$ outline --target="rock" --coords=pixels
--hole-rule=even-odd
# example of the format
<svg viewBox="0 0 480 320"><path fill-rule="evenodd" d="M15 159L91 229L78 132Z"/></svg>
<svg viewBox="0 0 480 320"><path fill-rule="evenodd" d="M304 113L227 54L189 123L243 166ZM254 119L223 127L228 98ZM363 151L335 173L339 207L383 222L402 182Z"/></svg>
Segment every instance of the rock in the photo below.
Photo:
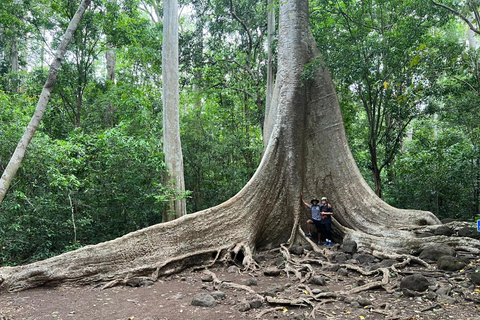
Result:
<svg viewBox="0 0 480 320"><path fill-rule="evenodd" d="M438 259L437 264L438 268L442 270L451 271L457 271L463 269L466 265L465 261L462 261L462 260L452 256L442 256Z"/></svg>
<svg viewBox="0 0 480 320"><path fill-rule="evenodd" d="M333 265L325 267L324 270L329 271L336 272L340 267L341 266L337 264L333 264Z"/></svg>
<svg viewBox="0 0 480 320"><path fill-rule="evenodd" d="M432 301L435 300L437 298L437 294L433 292L428 292L425 297L427 297L425 298Z"/></svg>
<svg viewBox="0 0 480 320"><path fill-rule="evenodd" d="M392 266L393 265L399 261L391 259L390 259L386 259L382 261L371 266L370 269L371 270L375 270L381 268L388 268Z"/></svg>
<svg viewBox="0 0 480 320"><path fill-rule="evenodd" d="M304 249L309 251L313 251L313 249L312 245L308 244L309 245L305 245L304 248Z"/></svg>
<svg viewBox="0 0 480 320"><path fill-rule="evenodd" d="M340 276L344 277L348 276L348 270L345 268L341 268L337 270L337 274Z"/></svg>
<svg viewBox="0 0 480 320"><path fill-rule="evenodd" d="M437 302L449 304L455 304L457 302L455 298L449 296L443 295L438 295L436 301L437 299Z"/></svg>
<svg viewBox="0 0 480 320"><path fill-rule="evenodd" d="M356 301L352 301L350 305L355 308L362 308L362 306Z"/></svg>
<svg viewBox="0 0 480 320"><path fill-rule="evenodd" d="M141 283L141 279L139 278L130 278L132 279L128 279L125 284L126 286L135 287L140 287Z"/></svg>
<svg viewBox="0 0 480 320"><path fill-rule="evenodd" d="M359 263L360 264L364 264L373 263L375 259L375 257L369 254L361 253L354 256L354 257Z"/></svg>
<svg viewBox="0 0 480 320"><path fill-rule="evenodd" d="M475 270L475 272L470 275L470 279L472 283L476 285L480 285L480 272L479 270Z"/></svg>
<svg viewBox="0 0 480 320"><path fill-rule="evenodd" d="M275 267L270 267L264 270L264 275L267 276L279 276L281 272L281 270Z"/></svg>
<svg viewBox="0 0 480 320"><path fill-rule="evenodd" d="M211 292L211 294L214 298L216 300L224 299L226 296L226 294L224 292L220 291L213 291L215 292Z"/></svg>
<svg viewBox="0 0 480 320"><path fill-rule="evenodd" d="M351 258L351 255L343 252L338 252L334 254L333 253L332 259L333 257L333 261L335 261L339 263L344 263Z"/></svg>
<svg viewBox="0 0 480 320"><path fill-rule="evenodd" d="M355 241L349 240L342 243L341 249L344 253L353 254L357 253L357 244Z"/></svg>
<svg viewBox="0 0 480 320"><path fill-rule="evenodd" d="M368 299L364 297L359 297L359 298L355 300L363 307L367 306L372 304L372 302Z"/></svg>
<svg viewBox="0 0 480 320"><path fill-rule="evenodd" d="M284 287L281 285L273 285L262 292L263 295L268 296L275 297L278 292L280 292L284 291Z"/></svg>
<svg viewBox="0 0 480 320"><path fill-rule="evenodd" d="M253 309L257 309L262 307L263 303L263 301L262 300L258 298L255 298L249 301L249 303L251 308Z"/></svg>
<svg viewBox="0 0 480 320"><path fill-rule="evenodd" d="M422 275L418 274L414 274L403 278L401 281L400 286L401 289L407 289L415 291L420 292L427 290L430 284L427 278Z"/></svg>
<svg viewBox="0 0 480 320"><path fill-rule="evenodd" d="M314 289L312 289L312 293L315 295L316 295L323 292L328 292L328 290L324 290L316 288Z"/></svg>
<svg viewBox="0 0 480 320"><path fill-rule="evenodd" d="M461 237L479 238L479 234L478 232L475 228L469 227L464 227L458 230L458 236Z"/></svg>
<svg viewBox="0 0 480 320"><path fill-rule="evenodd" d="M250 278L245 281L245 285L250 286L257 286L258 284L257 280L253 278Z"/></svg>
<svg viewBox="0 0 480 320"><path fill-rule="evenodd" d="M213 282L213 280L214 280L212 275L204 275L206 276L202 276L201 279L202 282Z"/></svg>
<svg viewBox="0 0 480 320"><path fill-rule="evenodd" d="M443 225L434 230L434 235L440 235L451 236L453 233L452 229L449 227L445 225Z"/></svg>
<svg viewBox="0 0 480 320"><path fill-rule="evenodd" d="M319 276L315 276L311 278L310 278L308 282L308 283L317 285L324 286L326 285L326 281L323 277Z"/></svg>
<svg viewBox="0 0 480 320"><path fill-rule="evenodd" d="M245 301L245 302L240 303L238 310L241 312L245 312L250 310L251 308L250 304L249 303Z"/></svg>
<svg viewBox="0 0 480 320"><path fill-rule="evenodd" d="M253 256L253 259L259 264L260 264L267 261L271 259L273 257L270 255L268 255L264 253L260 253Z"/></svg>
<svg viewBox="0 0 480 320"><path fill-rule="evenodd" d="M425 260L436 261L442 256L448 255L449 256L454 256L456 255L456 251L452 248L446 245L442 245L430 244L423 249L419 256L419 258Z"/></svg>
<svg viewBox="0 0 480 320"><path fill-rule="evenodd" d="M239 273L239 268L236 266L231 266L227 268L226 272L229 273Z"/></svg>
<svg viewBox="0 0 480 320"><path fill-rule="evenodd" d="M213 307L217 304L214 297L212 295L205 293L200 293L196 295L195 295L191 303L191 305L205 307Z"/></svg>
<svg viewBox="0 0 480 320"><path fill-rule="evenodd" d="M289 250L290 253L297 255L302 255L304 252L304 248L301 246L292 246Z"/></svg>
<svg viewBox="0 0 480 320"><path fill-rule="evenodd" d="M407 288L403 288L402 291L404 295L404 296L409 297L416 297L417 295L418 294L414 291Z"/></svg>
<svg viewBox="0 0 480 320"><path fill-rule="evenodd" d="M435 293L440 296L448 296L451 290L451 287L447 286L442 286L437 289Z"/></svg>

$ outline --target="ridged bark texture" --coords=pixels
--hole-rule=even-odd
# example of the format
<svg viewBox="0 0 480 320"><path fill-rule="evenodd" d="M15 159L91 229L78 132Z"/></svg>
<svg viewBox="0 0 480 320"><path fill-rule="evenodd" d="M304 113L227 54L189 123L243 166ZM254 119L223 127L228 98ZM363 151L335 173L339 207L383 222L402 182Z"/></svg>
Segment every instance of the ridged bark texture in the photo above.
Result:
<svg viewBox="0 0 480 320"><path fill-rule="evenodd" d="M185 192L183 157L181 146L179 118L179 84L178 53L178 0L166 0L164 3L164 22L163 29L162 62L163 96L163 137L165 160L168 173L168 185L172 188L180 192ZM186 214L186 204L185 199L170 200L170 207L166 215L165 213L163 221L170 221Z"/></svg>
<svg viewBox="0 0 480 320"><path fill-rule="evenodd" d="M337 97L328 71L323 67L313 38L309 29L307 0L288 0L280 5L279 67L274 97L269 117L269 141L258 169L252 178L238 194L221 205L165 223L134 232L115 240L69 252L53 258L24 266L0 269L0 290L16 291L41 285L65 282L90 283L100 281L124 281L132 277L144 276L155 280L161 275L169 274L190 266L208 265L216 259L230 259L232 255L243 258L243 263L247 268L252 262L252 254L256 249L274 247L285 242L290 244L302 239L299 226L302 216L301 191L307 197L328 196L334 206L336 231L345 238L356 240L362 248L384 250L416 250L429 242L447 242L452 246L475 252L480 252L480 242L472 239L439 237L421 238L414 237L422 226L440 222L431 214L427 212L394 209L380 200L362 178L349 149ZM315 76L311 78L303 77L305 66L317 66Z"/></svg>

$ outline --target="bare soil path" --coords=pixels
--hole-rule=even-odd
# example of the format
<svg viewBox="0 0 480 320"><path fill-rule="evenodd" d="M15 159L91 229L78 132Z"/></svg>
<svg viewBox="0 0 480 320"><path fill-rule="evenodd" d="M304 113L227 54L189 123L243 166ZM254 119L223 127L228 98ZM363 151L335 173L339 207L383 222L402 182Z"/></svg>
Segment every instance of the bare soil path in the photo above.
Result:
<svg viewBox="0 0 480 320"><path fill-rule="evenodd" d="M63 286L51 288L41 288L15 293L0 294L0 320L87 319L114 319L166 320L187 319L202 320L255 319L314 319L357 319L361 320L388 319L450 319L469 320L480 319L480 288L470 282L465 270L447 273L414 264L405 268L398 274L391 274L388 291L381 287L346 296L312 299L314 295L323 292L340 292L379 280L382 274L367 276L334 263L327 267L310 263L316 275L325 279L324 285L308 282L301 283L292 273L286 273L286 259L278 252L263 254L258 261L261 268L257 271L243 272L233 266L217 265L209 269L222 283L215 283L202 271L188 271L153 282L131 284L140 286L118 286L102 290L97 286ZM414 273L423 274L439 292L427 291L408 296L397 286L403 277ZM213 293L219 290L226 295L217 299L214 307L192 306L193 297L200 293ZM325 258L306 249L303 254L291 256L301 260L317 258L326 263ZM270 304L265 301L256 307L248 307L248 301L258 300L257 292L262 297L273 296ZM283 299L289 301L304 299L304 306L293 306L289 304L276 304ZM366 268L381 262L378 258L367 265L358 264L354 255L348 263ZM282 271L276 276L266 276L263 271L273 267ZM474 260L470 265L469 271L478 270L480 260ZM335 255L340 248L324 249L327 256ZM445 293L445 299L438 298L440 293ZM239 284L236 289L228 284Z"/></svg>

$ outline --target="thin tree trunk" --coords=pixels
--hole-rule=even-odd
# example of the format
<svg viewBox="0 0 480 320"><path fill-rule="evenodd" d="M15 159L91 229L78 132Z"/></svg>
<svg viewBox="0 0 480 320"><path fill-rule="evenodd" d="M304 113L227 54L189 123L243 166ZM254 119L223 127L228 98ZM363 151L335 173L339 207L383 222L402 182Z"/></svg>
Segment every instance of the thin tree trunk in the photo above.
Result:
<svg viewBox="0 0 480 320"><path fill-rule="evenodd" d="M3 200L14 177L20 166L26 152L26 150L38 127L45 112L48 101L56 81L58 71L61 65L68 47L86 9L92 0L83 0L71 21L65 33L51 65L48 77L42 91L33 116L25 132L17 146L11 158L0 179L0 205Z"/></svg>
<svg viewBox="0 0 480 320"><path fill-rule="evenodd" d="M268 0L267 11L268 9L267 28L267 60L268 58L267 67L267 84L266 95L265 116L265 120L268 116L269 110L273 95L274 85L274 76L273 69L274 67L273 52L272 48L273 44L273 35L276 29L275 22L275 11L274 0Z"/></svg>
<svg viewBox="0 0 480 320"><path fill-rule="evenodd" d="M108 49L107 50L105 54L106 62L106 66L107 72L106 77L107 81L115 82L116 61L115 51L111 45L107 44Z"/></svg>
<svg viewBox="0 0 480 320"><path fill-rule="evenodd" d="M183 159L180 136L179 115L179 96L178 43L178 4L177 0L166 0L164 3L164 32L163 37L162 60L163 94L163 134L165 161L169 176L167 177L169 186L181 193L185 191ZM164 215L164 222L173 220L186 214L186 203L185 199L176 200L172 199L170 202L170 207Z"/></svg>
<svg viewBox="0 0 480 320"><path fill-rule="evenodd" d="M14 35L11 41L10 61L11 63L11 73L15 73L19 71L19 54L17 44L17 40ZM18 92L18 75L14 74L12 78L9 79L11 89L14 93Z"/></svg>
<svg viewBox="0 0 480 320"><path fill-rule="evenodd" d="M19 70L19 54L17 44L17 39L15 38L14 37L11 41L11 71L14 72L18 72Z"/></svg>

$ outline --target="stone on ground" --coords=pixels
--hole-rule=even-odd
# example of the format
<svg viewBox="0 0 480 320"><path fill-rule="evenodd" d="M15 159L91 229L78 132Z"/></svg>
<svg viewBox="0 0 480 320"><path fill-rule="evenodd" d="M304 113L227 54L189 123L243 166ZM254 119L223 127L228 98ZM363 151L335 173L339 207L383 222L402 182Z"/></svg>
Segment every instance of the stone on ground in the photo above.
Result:
<svg viewBox="0 0 480 320"><path fill-rule="evenodd" d="M415 291L420 292L427 290L430 284L428 280L425 276L419 274L415 274L403 278L400 284L400 288L402 289L406 289Z"/></svg>
<svg viewBox="0 0 480 320"><path fill-rule="evenodd" d="M426 246L421 253L420 252L419 258L425 260L436 261L442 256L448 255L449 256L456 256L456 251L452 248L446 245L443 245L431 244L427 246Z"/></svg>
<svg viewBox="0 0 480 320"><path fill-rule="evenodd" d="M344 253L353 254L357 253L357 244L355 241L349 240L343 243L341 248Z"/></svg>
<svg viewBox="0 0 480 320"><path fill-rule="evenodd" d="M463 269L466 265L465 261L460 260L456 257L450 256L442 256L438 259L437 264L438 268L442 270L449 271L457 271Z"/></svg>
<svg viewBox="0 0 480 320"><path fill-rule="evenodd" d="M214 297L212 295L205 293L200 293L196 295L195 295L191 303L191 304L195 306L208 307L213 307L217 304Z"/></svg>

